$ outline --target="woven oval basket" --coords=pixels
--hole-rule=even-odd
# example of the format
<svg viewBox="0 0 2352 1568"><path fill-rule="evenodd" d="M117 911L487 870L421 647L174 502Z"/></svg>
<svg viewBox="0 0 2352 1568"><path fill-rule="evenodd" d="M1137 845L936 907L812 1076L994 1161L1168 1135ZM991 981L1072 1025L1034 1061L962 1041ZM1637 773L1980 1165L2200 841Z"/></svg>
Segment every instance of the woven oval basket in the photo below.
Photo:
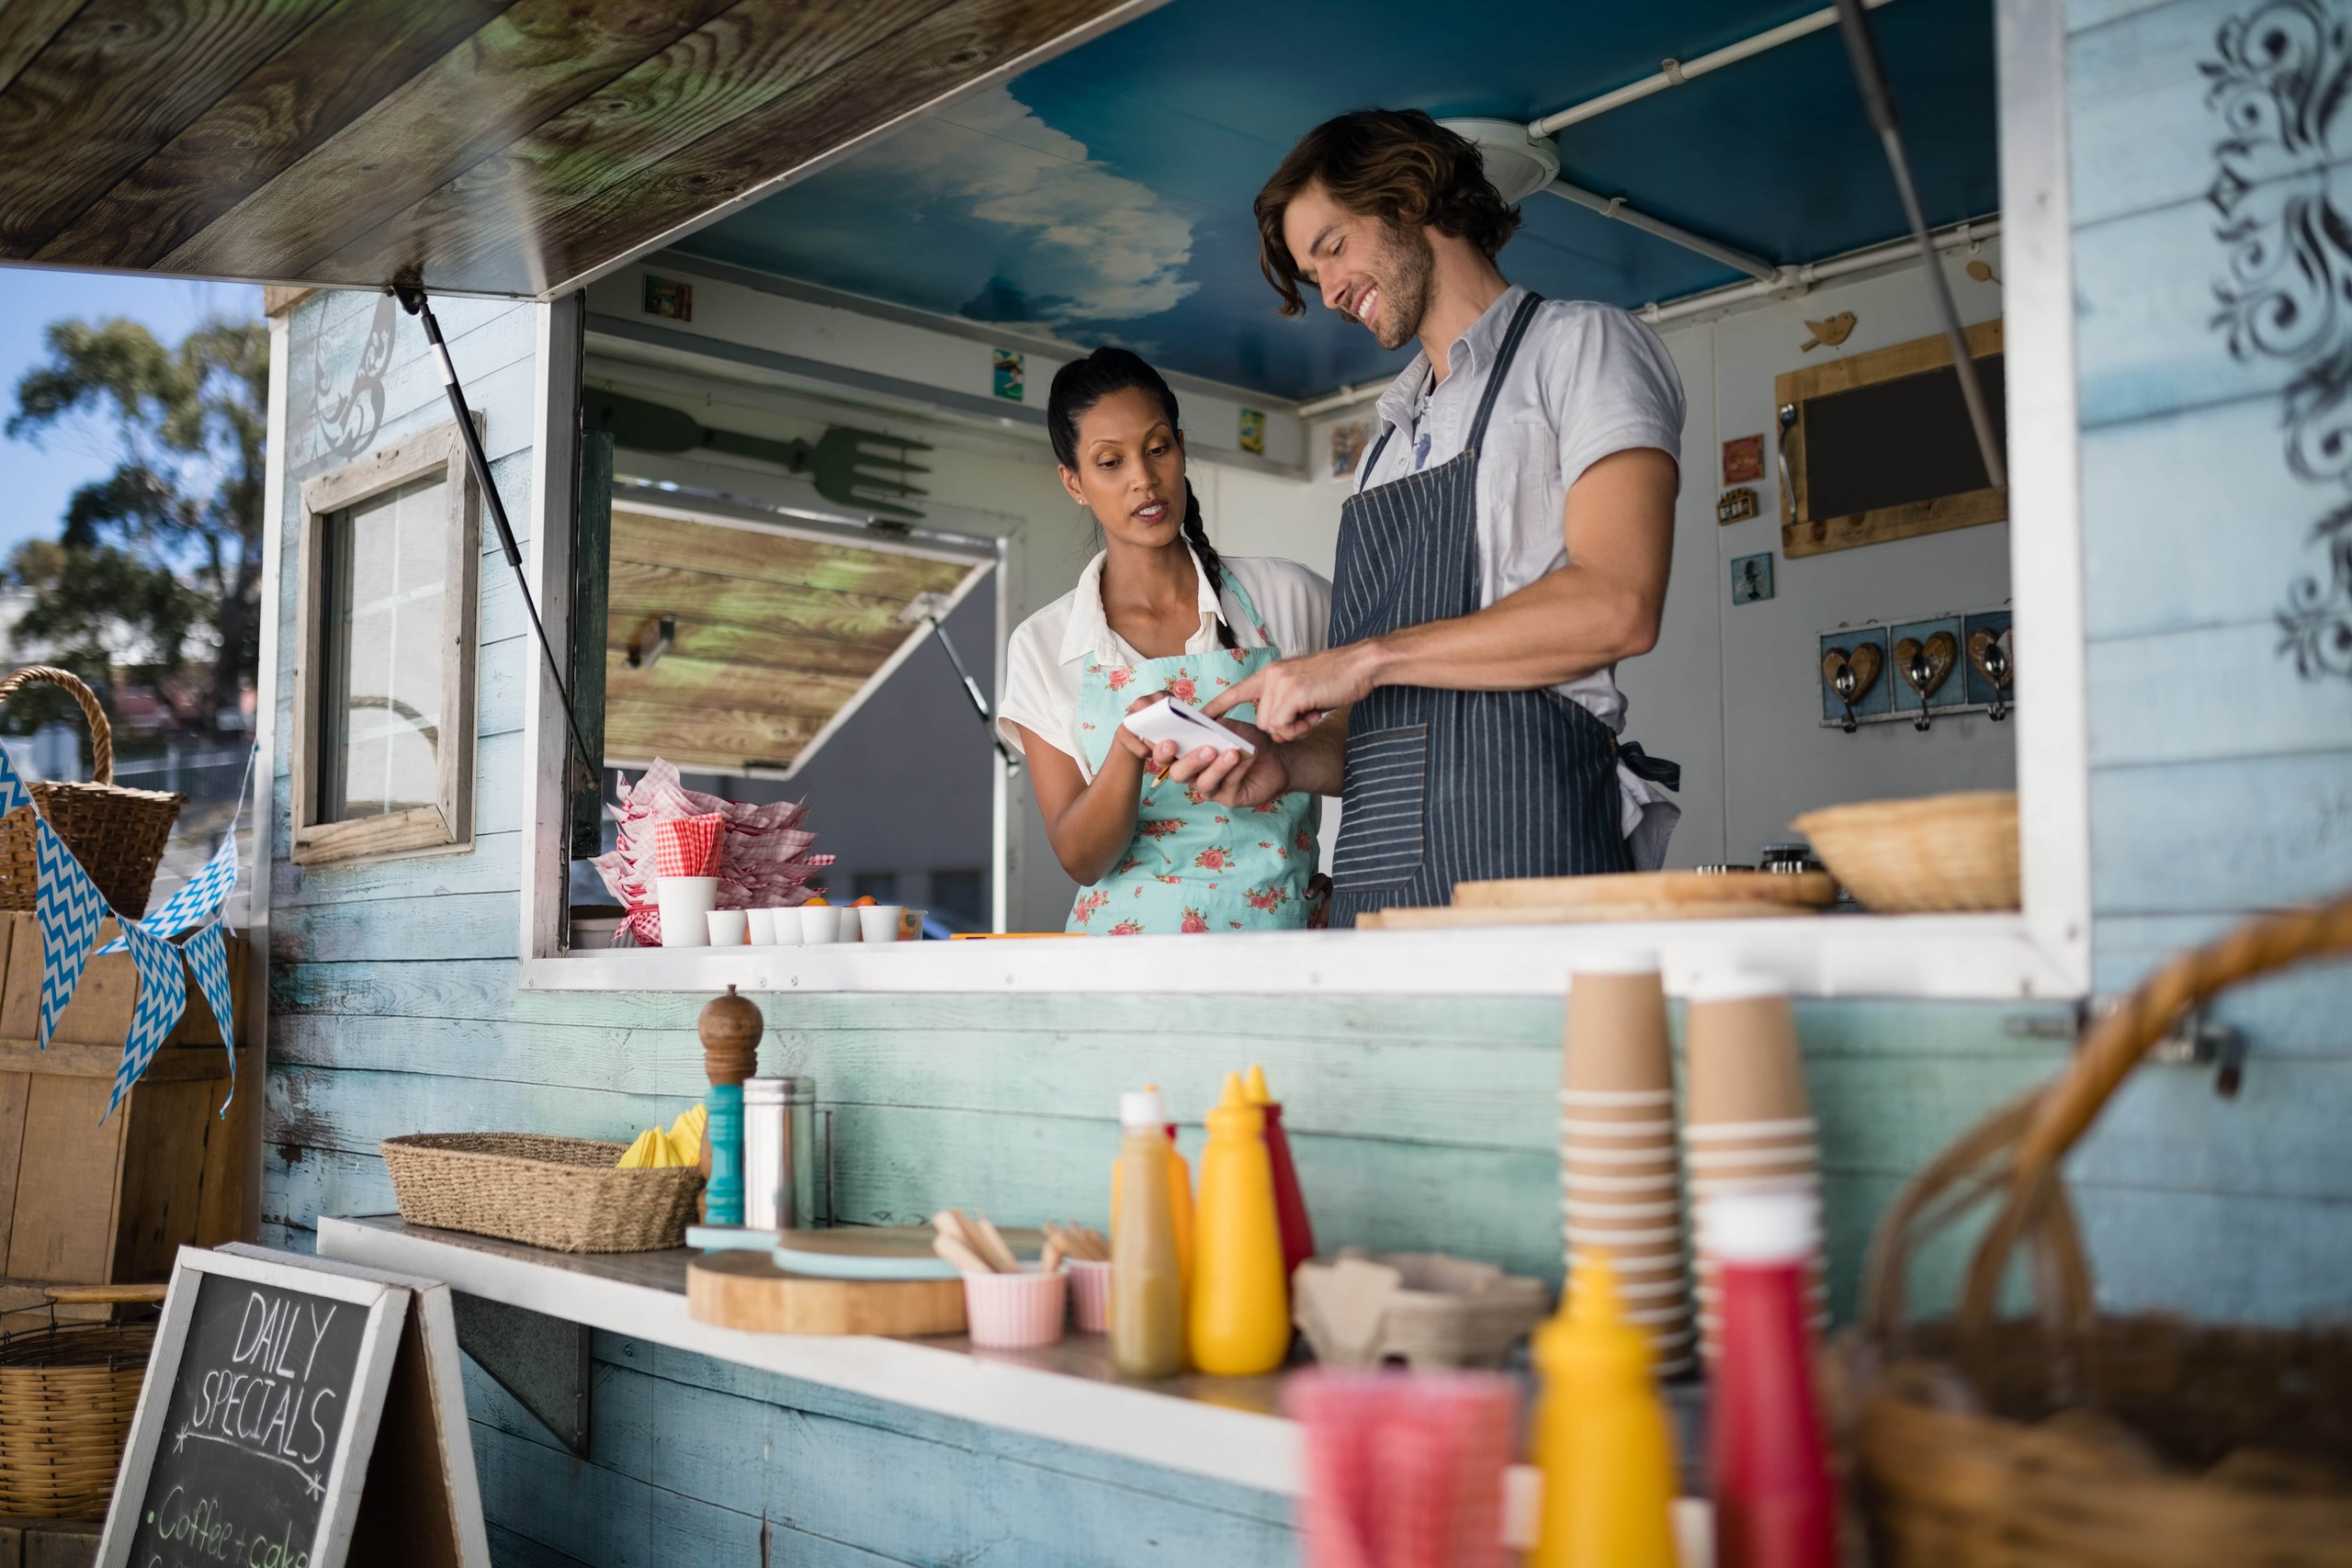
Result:
<svg viewBox="0 0 2352 1568"><path fill-rule="evenodd" d="M186 795L114 785L111 728L96 695L71 671L32 664L0 680L0 704L30 683L54 684L67 691L81 707L91 730L94 782L30 782L28 786L39 810L82 864L117 912L135 919L145 913L154 876ZM0 818L0 910L33 910L38 886L33 810L21 808Z"/></svg>
<svg viewBox="0 0 2352 1568"><path fill-rule="evenodd" d="M153 1348L155 1326L76 1324L27 1330L0 1339L0 1516L77 1519L102 1513L109 1499Z"/></svg>
<svg viewBox="0 0 2352 1568"><path fill-rule="evenodd" d="M1794 819L1791 829L1805 836L1830 872L1871 909L1885 912L2010 910L2020 908L2018 801L2014 792L1968 792L1909 799L1867 802L1817 810Z"/></svg>
<svg viewBox="0 0 2352 1568"><path fill-rule="evenodd" d="M2352 955L2352 897L2315 908L2264 918L2168 964L2091 1028L2064 1074L1970 1129L1903 1190L1882 1221L1867 1263L1859 1321L1832 1359L1844 1458L1879 1568L2346 1568L2352 1563L2352 1331L2337 1325L2301 1331L2097 1314L2092 1279L2061 1168L2130 1071L2179 1015L2235 984L2312 957ZM1908 1267L1936 1235L1992 1212L1967 1267L1957 1317L1922 1325L1905 1321ZM2037 1315L2000 1321L1993 1315L2018 1248L2030 1255ZM2250 1238L2215 1238L2214 1271L2242 1267Z"/></svg>
<svg viewBox="0 0 2352 1568"><path fill-rule="evenodd" d="M601 1253L660 1250L682 1247L704 1179L695 1167L618 1170L615 1164L628 1147L620 1143L523 1134L413 1134L384 1140L379 1146L392 1180L400 1213L406 1223L494 1236L563 1252Z"/></svg>

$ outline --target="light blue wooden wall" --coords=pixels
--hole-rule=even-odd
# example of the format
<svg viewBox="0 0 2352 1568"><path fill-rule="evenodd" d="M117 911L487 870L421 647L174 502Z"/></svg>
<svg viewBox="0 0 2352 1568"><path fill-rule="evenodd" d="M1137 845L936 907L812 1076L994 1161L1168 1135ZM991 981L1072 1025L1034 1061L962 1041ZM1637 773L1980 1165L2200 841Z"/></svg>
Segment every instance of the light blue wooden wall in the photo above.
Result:
<svg viewBox="0 0 2352 1568"><path fill-rule="evenodd" d="M2071 38L2099 986L2111 990L2243 913L2352 886L2352 688L2301 681L2278 656L2274 614L2331 494L2293 476L2282 457L2280 396L2291 367L2234 359L2210 323L2222 254L2207 197L2220 129L2199 69L2233 6L2081 0ZM1154 1077L1196 1116L1224 1069L1261 1059L1288 1101L1304 1179L1326 1242L1452 1248L1557 1278L1553 1108L1561 1006L1542 1000L763 998L772 1027L763 1070L810 1072L839 1113L841 1209L852 1220L907 1219L957 1201L1016 1219L1102 1213L1115 1092ZM571 1460L484 1379L469 1382L487 1506L502 1562L1284 1562L1295 1550L1279 1501L600 1336L594 1458ZM676 1112L702 1089L694 998L519 995L514 991L521 691L535 657L495 545L483 559L479 836L472 853L304 873L285 863L288 658L280 656L266 1199L267 1239L307 1247L316 1215L390 1208L376 1141L406 1131L519 1128L616 1137ZM2132 1083L2073 1168L2107 1303L2278 1322L2343 1312L2352 1300L2352 1170L2341 1135L2352 1108L2352 986L2342 970L2244 991L2226 1009L2256 1045L2241 1097L2219 1101L2202 1072L2151 1069ZM1799 1020L1823 1131L1836 1309L1845 1316L1871 1223L1898 1182L1975 1116L2055 1070L2064 1047L2010 1027L2039 1013L2003 1005L1809 1004ZM449 302L442 311L514 517L526 525L532 320L526 309ZM377 300L350 295L314 298L292 318L288 490L346 459L326 449L321 423L353 382ZM380 444L443 419L440 391L404 319L384 387ZM1953 1258L1929 1265L1930 1298Z"/></svg>

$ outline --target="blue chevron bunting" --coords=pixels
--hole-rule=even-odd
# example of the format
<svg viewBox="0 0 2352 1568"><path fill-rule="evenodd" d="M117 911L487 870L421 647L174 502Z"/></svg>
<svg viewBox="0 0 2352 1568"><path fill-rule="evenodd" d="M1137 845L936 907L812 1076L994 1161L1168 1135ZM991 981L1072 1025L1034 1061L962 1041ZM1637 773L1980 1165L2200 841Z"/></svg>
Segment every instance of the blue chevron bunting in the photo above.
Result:
<svg viewBox="0 0 2352 1568"><path fill-rule="evenodd" d="M235 1073L233 1002L223 925L217 919L198 929L182 946L188 966L219 1026L229 1058L231 1083L230 1099L233 1100ZM224 1113L228 1101L224 1100L221 1110Z"/></svg>
<svg viewBox="0 0 2352 1568"><path fill-rule="evenodd" d="M234 886L239 871L234 824L211 860L158 908L139 921L153 935L173 939L213 917ZM98 957L126 951L125 940L119 937L98 950Z"/></svg>
<svg viewBox="0 0 2352 1568"><path fill-rule="evenodd" d="M115 1078L106 1115L109 1117L153 1059L185 1010L188 990L179 951L168 941L149 931L137 922L125 921L123 927L140 982L140 993Z"/></svg>
<svg viewBox="0 0 2352 1568"><path fill-rule="evenodd" d="M43 965L38 1042L44 1050L59 1019L77 987L101 921L112 913L107 902L82 865L44 818L34 818L37 869L36 914L41 939Z"/></svg>
<svg viewBox="0 0 2352 1568"><path fill-rule="evenodd" d="M33 804L30 795L4 748L0 748L0 815Z"/></svg>

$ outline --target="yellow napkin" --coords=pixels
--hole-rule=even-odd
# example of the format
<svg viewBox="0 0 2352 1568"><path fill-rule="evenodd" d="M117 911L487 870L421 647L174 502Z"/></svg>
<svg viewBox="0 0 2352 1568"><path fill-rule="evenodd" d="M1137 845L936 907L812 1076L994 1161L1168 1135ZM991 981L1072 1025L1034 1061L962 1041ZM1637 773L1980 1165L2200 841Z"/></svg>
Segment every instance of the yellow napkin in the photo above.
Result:
<svg viewBox="0 0 2352 1568"><path fill-rule="evenodd" d="M659 1127L643 1130L617 1162L617 1168L664 1168L698 1165L707 1111L699 1103L680 1114L666 1132Z"/></svg>
<svg viewBox="0 0 2352 1568"><path fill-rule="evenodd" d="M679 1156L678 1164L695 1164L699 1162L701 1146L707 1128L707 1113L704 1104L698 1103L675 1119L668 1130L667 1137Z"/></svg>

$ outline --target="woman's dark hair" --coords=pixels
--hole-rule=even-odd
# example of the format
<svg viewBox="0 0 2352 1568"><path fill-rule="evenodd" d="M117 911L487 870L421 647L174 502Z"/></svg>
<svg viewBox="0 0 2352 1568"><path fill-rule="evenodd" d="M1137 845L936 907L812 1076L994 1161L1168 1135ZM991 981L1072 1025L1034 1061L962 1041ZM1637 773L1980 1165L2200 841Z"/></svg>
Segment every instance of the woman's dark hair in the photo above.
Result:
<svg viewBox="0 0 2352 1568"><path fill-rule="evenodd" d="M1177 397L1163 378L1139 355L1118 346L1103 346L1057 370L1049 391L1046 414L1050 443L1060 466L1076 472L1080 468L1078 424L1084 414L1108 395L1129 389L1144 389L1159 402L1170 430L1182 432ZM1187 477L1182 536L1198 558L1212 592L1220 601L1218 626L1221 647L1237 646L1221 609L1225 570L1219 555L1208 538L1200 504Z"/></svg>
<svg viewBox="0 0 2352 1568"><path fill-rule="evenodd" d="M1319 184L1348 213L1377 217L1393 228L1414 230L1434 225L1442 233L1468 240L1491 260L1521 224L1520 212L1502 199L1487 178L1477 146L1420 111L1364 108L1335 117L1306 133L1256 197L1254 210L1261 234L1261 269L1282 299L1282 314L1302 315L1301 277L1283 233L1286 208L1309 184Z"/></svg>

